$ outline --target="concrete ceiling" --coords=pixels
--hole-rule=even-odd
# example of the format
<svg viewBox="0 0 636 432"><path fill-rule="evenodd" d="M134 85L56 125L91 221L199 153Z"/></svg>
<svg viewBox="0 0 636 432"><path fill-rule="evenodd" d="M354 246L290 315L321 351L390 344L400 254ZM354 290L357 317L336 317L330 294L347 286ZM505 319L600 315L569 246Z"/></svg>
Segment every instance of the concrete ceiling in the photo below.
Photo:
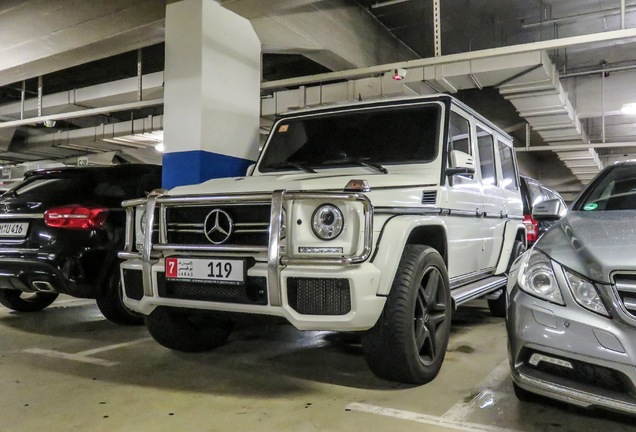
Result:
<svg viewBox="0 0 636 432"><path fill-rule="evenodd" d="M88 2L77 0L6 0L0 3L0 121L19 120L21 89L24 80L26 98L24 118L37 116L38 76L43 76L42 115L49 115L136 101L137 50L143 47L144 99L162 97L163 38L166 0L115 0ZM337 71L359 71L365 68L434 57L433 0L219 0L222 5L251 20L263 45L263 82ZM561 109L578 135L566 141L540 118L538 123L536 106L529 111L526 101L538 95L517 89L506 92L484 86L459 85L455 88L443 87L511 132L521 147L603 143L595 152L601 165L623 158L636 157L636 128L632 117L620 113L622 104L636 101L636 33L625 31L624 36L601 42L596 35L583 42L546 48L554 78L550 98L539 99L545 103L562 102ZM441 59L457 60L466 53L594 34L608 34L621 29L621 0L456 0L441 2ZM102 151L112 151L153 144L153 138L134 144L115 141L117 126L110 133L107 125L128 122L133 130L137 123L150 135L161 128L162 105L59 119L53 129L39 124L0 129L0 160L16 162L45 158L64 158ZM568 157L556 158L564 152L532 151L518 154L525 172L567 193L577 191L586 177L575 176ZM636 0L625 0L625 29L636 28ZM432 80L422 78L420 88L444 84L439 76ZM529 132L530 142L526 142L526 121L538 128ZM418 92L416 83L411 83L407 92ZM356 79L358 75L342 74L343 79Z"/></svg>

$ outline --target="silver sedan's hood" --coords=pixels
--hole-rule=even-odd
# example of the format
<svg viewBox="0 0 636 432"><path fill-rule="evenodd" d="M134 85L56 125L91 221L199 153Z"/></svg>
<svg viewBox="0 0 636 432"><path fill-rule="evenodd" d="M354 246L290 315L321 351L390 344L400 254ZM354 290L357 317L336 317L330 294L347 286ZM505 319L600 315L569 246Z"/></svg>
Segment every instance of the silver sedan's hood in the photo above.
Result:
<svg viewBox="0 0 636 432"><path fill-rule="evenodd" d="M622 211L585 212L579 211L571 212L556 224L536 243L535 247L544 252L557 262L592 280L603 283L610 283L610 274L614 271L636 271L636 211L632 210Z"/></svg>

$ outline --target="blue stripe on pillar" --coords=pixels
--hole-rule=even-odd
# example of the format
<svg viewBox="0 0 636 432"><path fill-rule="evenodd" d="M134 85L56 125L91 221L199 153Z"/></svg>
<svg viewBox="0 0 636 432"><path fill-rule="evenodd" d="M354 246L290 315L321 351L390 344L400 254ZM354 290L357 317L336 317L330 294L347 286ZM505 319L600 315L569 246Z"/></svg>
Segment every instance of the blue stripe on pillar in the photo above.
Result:
<svg viewBox="0 0 636 432"><path fill-rule="evenodd" d="M163 170L162 187L169 189L178 186L190 184L197 184L213 178L244 176L249 166L253 161L236 157L199 150L192 151L168 153L163 155Z"/></svg>

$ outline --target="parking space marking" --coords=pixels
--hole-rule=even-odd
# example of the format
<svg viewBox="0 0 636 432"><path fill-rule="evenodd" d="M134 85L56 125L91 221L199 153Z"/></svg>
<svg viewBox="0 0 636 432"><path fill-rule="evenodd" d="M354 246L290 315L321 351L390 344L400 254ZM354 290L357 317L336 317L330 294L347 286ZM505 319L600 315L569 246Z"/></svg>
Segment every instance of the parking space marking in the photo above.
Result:
<svg viewBox="0 0 636 432"><path fill-rule="evenodd" d="M37 348L31 348L22 351L27 353L41 355L92 364L110 367L117 365L119 362L90 357L90 355L128 346L151 340L151 338L143 338L132 341L110 345L93 349L83 351L76 353L69 353L53 350Z"/></svg>
<svg viewBox="0 0 636 432"><path fill-rule="evenodd" d="M489 395L485 393L491 391L491 389L502 383L510 374L509 360L505 360L496 367L481 381L474 387L474 391L478 394L468 402L459 402L449 409L442 417L449 420L460 422L465 421L476 409L482 403L493 403L492 397L488 397Z"/></svg>
<svg viewBox="0 0 636 432"><path fill-rule="evenodd" d="M89 299L81 299L71 298L73 299L62 300L58 300L53 303L49 308L76 306L95 305L95 300Z"/></svg>
<svg viewBox="0 0 636 432"><path fill-rule="evenodd" d="M503 428L478 424L451 420L446 418L413 412L382 407L378 406L360 403L352 403L346 406L346 410L362 412L391 417L403 420L411 421L466 432L521 432L513 429Z"/></svg>

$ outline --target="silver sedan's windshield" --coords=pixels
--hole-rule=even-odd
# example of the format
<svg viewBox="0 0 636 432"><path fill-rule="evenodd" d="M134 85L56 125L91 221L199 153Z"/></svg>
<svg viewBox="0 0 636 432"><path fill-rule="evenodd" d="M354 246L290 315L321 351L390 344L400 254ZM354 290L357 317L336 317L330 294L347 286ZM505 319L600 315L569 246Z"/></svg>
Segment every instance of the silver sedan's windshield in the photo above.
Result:
<svg viewBox="0 0 636 432"><path fill-rule="evenodd" d="M619 165L610 170L607 174L594 184L591 185L588 190L575 205L574 211L597 211L620 210L636 210L636 165L632 164L625 165Z"/></svg>
<svg viewBox="0 0 636 432"><path fill-rule="evenodd" d="M259 172L289 171L295 169L311 172L315 169L340 166L362 166L381 173L388 172L384 165L422 163L429 162L436 158L437 152L441 109L438 104L359 109L345 112L312 115L287 119L277 123L259 166Z"/></svg>

